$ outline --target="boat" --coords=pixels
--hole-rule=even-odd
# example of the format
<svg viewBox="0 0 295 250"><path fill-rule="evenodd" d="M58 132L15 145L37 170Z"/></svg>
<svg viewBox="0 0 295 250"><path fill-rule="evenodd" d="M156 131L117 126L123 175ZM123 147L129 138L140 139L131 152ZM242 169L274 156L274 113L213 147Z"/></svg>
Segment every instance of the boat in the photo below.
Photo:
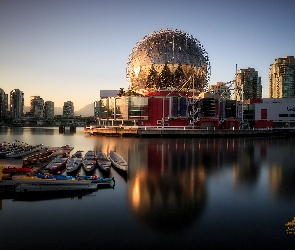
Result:
<svg viewBox="0 0 295 250"><path fill-rule="evenodd" d="M84 159L91 160L95 159L95 152L93 150L89 150L85 153L84 158Z"/></svg>
<svg viewBox="0 0 295 250"><path fill-rule="evenodd" d="M7 167L3 167L2 172L3 173L22 173L20 172L26 173L30 172L33 170L29 167L13 167L9 166Z"/></svg>
<svg viewBox="0 0 295 250"><path fill-rule="evenodd" d="M77 171L80 166L81 165L76 163L78 163L77 161L77 157L74 155L73 155L69 158L68 159L66 163L66 169L67 173L71 173Z"/></svg>
<svg viewBox="0 0 295 250"><path fill-rule="evenodd" d="M86 152L82 161L82 166L85 171L85 172L90 173L95 169L96 165L96 163L95 154L93 150L90 150Z"/></svg>
<svg viewBox="0 0 295 250"><path fill-rule="evenodd" d="M7 153L6 156L8 158L20 158L27 155L35 152L38 151L42 150L44 146L43 144L34 145L30 145L26 144L27 145L22 146L24 145L17 146L12 149L11 152Z"/></svg>
<svg viewBox="0 0 295 250"><path fill-rule="evenodd" d="M55 158L45 166L44 171L49 173L54 174L58 173L58 172L63 170L66 166L67 161L69 158L69 152L65 152Z"/></svg>
<svg viewBox="0 0 295 250"><path fill-rule="evenodd" d="M53 151L49 150L45 150L47 151L37 153L35 154L30 155L24 158L23 159L23 166L25 166L36 165L37 163L44 162L48 161L52 156L53 155Z"/></svg>
<svg viewBox="0 0 295 250"><path fill-rule="evenodd" d="M2 173L2 180L7 179L9 179L11 177L10 174L11 173ZM1 178L0 180L1 182Z"/></svg>
<svg viewBox="0 0 295 250"><path fill-rule="evenodd" d="M113 166L121 170L126 171L128 170L128 165L126 161L125 162L124 158L114 151L110 150L110 160Z"/></svg>
<svg viewBox="0 0 295 250"><path fill-rule="evenodd" d="M84 151L79 150L68 159L66 165L66 170L67 174L72 174L76 172L82 166L82 162L83 158L82 157L82 152Z"/></svg>
<svg viewBox="0 0 295 250"><path fill-rule="evenodd" d="M95 179L92 179L91 181L92 183L101 184L106 184L111 185L112 182L114 187L115 183L114 177L109 178L105 178L99 177Z"/></svg>
<svg viewBox="0 0 295 250"><path fill-rule="evenodd" d="M43 179L48 179L63 180L71 180L76 179L75 177L63 175L64 174L57 174L41 173L37 173L35 176L35 177Z"/></svg>
<svg viewBox="0 0 295 250"><path fill-rule="evenodd" d="M93 160L83 159L82 162L82 166L85 171L86 172L90 173L91 172L95 169L96 165L96 164L95 160Z"/></svg>
<svg viewBox="0 0 295 250"><path fill-rule="evenodd" d="M89 180L93 183L100 184L104 184L111 185L113 188L115 185L115 181L114 177L109 177L103 178L105 177L91 176L84 176L78 175L76 178L76 179L81 180Z"/></svg>
<svg viewBox="0 0 295 250"><path fill-rule="evenodd" d="M35 175L35 177L43 179L47 179L62 180L89 180L93 183L102 184L109 184L112 182L114 182L114 177L106 178L95 176L86 176L82 175L74 176L68 176L61 174L53 175L55 174L45 174L39 173ZM31 180L36 178L29 178L31 177L25 179Z"/></svg>
<svg viewBox="0 0 295 250"><path fill-rule="evenodd" d="M106 173L110 173L111 167L111 162L107 155L104 152L100 151L96 154L96 161L98 166L102 171Z"/></svg>

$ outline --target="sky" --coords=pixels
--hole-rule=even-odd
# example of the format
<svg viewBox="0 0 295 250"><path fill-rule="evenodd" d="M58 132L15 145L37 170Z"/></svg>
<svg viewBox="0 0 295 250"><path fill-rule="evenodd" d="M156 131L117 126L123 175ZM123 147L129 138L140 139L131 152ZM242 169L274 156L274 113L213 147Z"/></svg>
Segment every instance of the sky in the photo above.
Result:
<svg viewBox="0 0 295 250"><path fill-rule="evenodd" d="M76 112L92 102L100 100L100 90L117 90L121 88L128 89L128 82L126 78L126 69L129 55L136 44L146 35L165 28L181 30L191 35L202 43L209 56L211 67L211 75L209 85L218 82L228 82L234 80L237 65L238 69L250 67L255 68L261 77L263 89L263 97L269 97L268 90L269 68L276 58L287 56L295 56L295 0L250 0L246 1L238 0L178 0L151 0L147 1L133 0L0 0L0 86L8 95L12 89L19 89L24 92L25 106L30 106L30 96L39 96L46 101L53 101L56 107L62 107L65 101L73 101Z"/></svg>

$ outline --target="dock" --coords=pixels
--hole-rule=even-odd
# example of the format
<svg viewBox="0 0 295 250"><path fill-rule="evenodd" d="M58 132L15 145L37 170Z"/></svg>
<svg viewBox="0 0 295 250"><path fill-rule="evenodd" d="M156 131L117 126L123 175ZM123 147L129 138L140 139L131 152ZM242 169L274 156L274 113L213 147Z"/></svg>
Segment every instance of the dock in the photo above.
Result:
<svg viewBox="0 0 295 250"><path fill-rule="evenodd" d="M0 181L0 194L3 193L10 192L14 192L17 185L17 183L15 181L11 180L4 180Z"/></svg>
<svg viewBox="0 0 295 250"><path fill-rule="evenodd" d="M31 177L25 177L25 180L21 178L19 179L12 179L4 180L0 181L0 193L24 193L47 192L70 191L93 191L97 190L99 186L104 186L113 187L115 186L115 182L114 178L107 181L96 182L89 180L65 180L43 179L36 178L28 179Z"/></svg>

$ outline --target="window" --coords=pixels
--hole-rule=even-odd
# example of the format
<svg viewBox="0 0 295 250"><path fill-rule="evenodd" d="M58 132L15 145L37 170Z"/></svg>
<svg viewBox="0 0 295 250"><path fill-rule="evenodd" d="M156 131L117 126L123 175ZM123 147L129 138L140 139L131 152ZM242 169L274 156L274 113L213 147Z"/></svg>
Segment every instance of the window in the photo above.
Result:
<svg viewBox="0 0 295 250"><path fill-rule="evenodd" d="M267 119L267 109L261 109L261 119Z"/></svg>

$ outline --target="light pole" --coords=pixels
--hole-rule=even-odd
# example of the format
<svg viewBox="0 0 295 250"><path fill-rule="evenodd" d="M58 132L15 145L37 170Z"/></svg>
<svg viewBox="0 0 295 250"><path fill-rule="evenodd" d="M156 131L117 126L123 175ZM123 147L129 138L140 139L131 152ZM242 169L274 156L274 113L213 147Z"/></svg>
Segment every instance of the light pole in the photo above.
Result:
<svg viewBox="0 0 295 250"><path fill-rule="evenodd" d="M163 95L162 102L162 128L164 128L164 98L165 98Z"/></svg>

